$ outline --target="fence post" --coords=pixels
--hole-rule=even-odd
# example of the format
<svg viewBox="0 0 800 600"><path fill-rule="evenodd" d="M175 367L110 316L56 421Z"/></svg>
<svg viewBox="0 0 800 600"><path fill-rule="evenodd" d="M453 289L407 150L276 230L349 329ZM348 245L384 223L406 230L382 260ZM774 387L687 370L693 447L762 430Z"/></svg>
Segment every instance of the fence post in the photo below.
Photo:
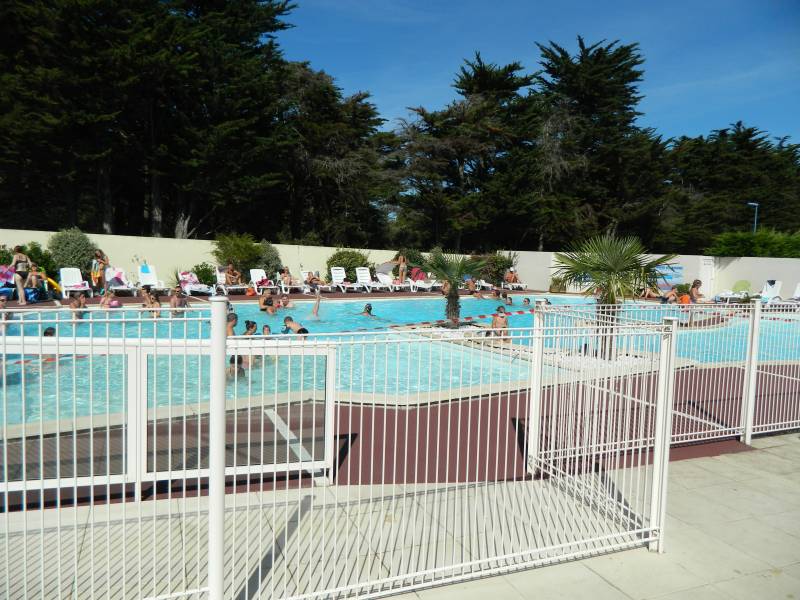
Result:
<svg viewBox="0 0 800 600"><path fill-rule="evenodd" d="M529 403L527 422L527 446L528 454L527 458L528 472L535 477L537 463L539 456L540 433L541 427L541 399L543 372L544 334L544 310L547 303L543 300L537 300L535 305L532 343Z"/></svg>
<svg viewBox="0 0 800 600"><path fill-rule="evenodd" d="M672 432L672 413L674 390L674 371L678 323L677 318L664 318L665 330L661 337L661 349L659 359L659 366L653 453L653 480L650 516L651 528L657 531L657 540L650 543L650 549L660 553L664 552L664 529L666 518L666 510L669 456Z"/></svg>
<svg viewBox="0 0 800 600"><path fill-rule="evenodd" d="M226 419L225 398L226 376L226 334L227 300L223 295L210 298L211 310L210 357L209 439L209 485L208 558L208 600L223 600L224 588L225 491L226 445Z"/></svg>
<svg viewBox="0 0 800 600"><path fill-rule="evenodd" d="M759 298L752 306L749 325L743 395L741 419L743 434L740 439L744 444L751 445L754 421L759 345L759 335L762 303Z"/></svg>

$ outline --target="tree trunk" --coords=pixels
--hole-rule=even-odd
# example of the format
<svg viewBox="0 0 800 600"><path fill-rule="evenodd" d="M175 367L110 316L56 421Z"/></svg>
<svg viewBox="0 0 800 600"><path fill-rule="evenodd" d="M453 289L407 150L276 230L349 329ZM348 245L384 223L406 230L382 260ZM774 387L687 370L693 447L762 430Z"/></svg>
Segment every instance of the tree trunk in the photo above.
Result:
<svg viewBox="0 0 800 600"><path fill-rule="evenodd" d="M448 326L457 327L460 317L460 300L458 286L459 281L450 281L450 290L449 288L446 298L446 319L449 321Z"/></svg>
<svg viewBox="0 0 800 600"><path fill-rule="evenodd" d="M161 237L162 233L163 219L163 203L160 191L160 179L158 174L151 169L150 172L150 185L151 209L150 213L151 221L151 235L154 237Z"/></svg>
<svg viewBox="0 0 800 600"><path fill-rule="evenodd" d="M106 234L113 234L113 218L114 214L110 188L110 179L109 170L106 165L99 165L97 175L97 186L96 193L100 205L101 225L102 232Z"/></svg>
<svg viewBox="0 0 800 600"><path fill-rule="evenodd" d="M614 349L615 327L617 323L621 306L617 305L606 305L597 305L598 328L597 329L599 341L598 346L598 357L605 360L610 360L613 356Z"/></svg>

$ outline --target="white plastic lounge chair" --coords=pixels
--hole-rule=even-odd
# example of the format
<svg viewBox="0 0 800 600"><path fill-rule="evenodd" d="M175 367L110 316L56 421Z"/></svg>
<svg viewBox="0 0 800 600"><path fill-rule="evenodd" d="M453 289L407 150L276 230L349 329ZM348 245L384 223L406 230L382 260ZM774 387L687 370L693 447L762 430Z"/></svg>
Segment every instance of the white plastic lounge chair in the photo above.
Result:
<svg viewBox="0 0 800 600"><path fill-rule="evenodd" d="M274 282L267 277L265 270L261 269L250 269L250 281L259 296L266 288L277 293L278 287Z"/></svg>
<svg viewBox="0 0 800 600"><path fill-rule="evenodd" d="M495 287L493 285L489 283L482 279L477 279L479 280L475 280L475 282L477 289L481 290L482 289L491 290Z"/></svg>
<svg viewBox="0 0 800 600"><path fill-rule="evenodd" d="M433 279L426 280L417 280L411 282L411 290L415 292L420 291L432 292L437 288L441 288L442 286L437 280Z"/></svg>
<svg viewBox="0 0 800 600"><path fill-rule="evenodd" d="M215 287L200 283L195 273L186 271L179 273L179 285L187 296L191 296L193 294L205 294L213 296L217 293Z"/></svg>
<svg viewBox="0 0 800 600"><path fill-rule="evenodd" d="M387 284L372 279L369 268L365 267L357 267L356 269L357 283L361 284L366 289L364 290L373 291L382 289L391 290Z"/></svg>
<svg viewBox="0 0 800 600"><path fill-rule="evenodd" d="M511 283L504 280L501 284L501 289L505 288L512 291L516 289L521 290L525 290L526 288L525 284L521 282Z"/></svg>
<svg viewBox="0 0 800 600"><path fill-rule="evenodd" d="M346 282L346 273L344 268L340 267L331 267L330 272L332 285L338 287L342 293L346 293L348 291L354 291L361 290L366 291L361 284L357 283Z"/></svg>
<svg viewBox="0 0 800 600"><path fill-rule="evenodd" d="M725 303L731 303L740 301L751 295L750 288L751 286L749 281L744 280L740 280L735 282L731 290L724 290L715 297L715 301Z"/></svg>
<svg viewBox="0 0 800 600"><path fill-rule="evenodd" d="M276 281L279 286L282 293L287 294L291 293L292 290L296 290L302 293L310 293L309 288L303 283L297 283L285 284L281 278L280 272L276 272Z"/></svg>
<svg viewBox="0 0 800 600"><path fill-rule="evenodd" d="M152 291L166 293L170 291L170 288L166 286L162 280L158 279L158 276L154 266L146 264L140 264L138 268L138 283L139 287L149 286Z"/></svg>
<svg viewBox="0 0 800 600"><path fill-rule="evenodd" d="M795 288L792 296L784 300L776 301L770 303L770 305L779 308L788 308L796 310L800 310L800 283L798 283Z"/></svg>
<svg viewBox="0 0 800 600"><path fill-rule="evenodd" d="M412 287L411 283L407 280L401 283L393 280L391 276L385 273L377 272L376 276L379 282L386 286L391 292L402 290L412 291Z"/></svg>
<svg viewBox="0 0 800 600"><path fill-rule="evenodd" d="M78 268L60 268L60 283L62 291L62 298L68 299L71 292L87 292L90 297L94 295L91 287L87 281L83 279L81 272Z"/></svg>
<svg viewBox="0 0 800 600"><path fill-rule="evenodd" d="M309 293L312 291L310 285L306 283L311 272L312 271L301 271L301 276L304 283ZM324 292L332 292L333 290L332 286L328 284L321 283L316 286L319 291Z"/></svg>
<svg viewBox="0 0 800 600"><path fill-rule="evenodd" d="M225 276L226 267L217 267L216 272L216 291L226 295L233 293L238 294L244 294L247 290L248 286L244 284L228 285L226 283L226 274Z"/></svg>
<svg viewBox="0 0 800 600"><path fill-rule="evenodd" d="M125 272L121 269L110 266L105 269L105 279L107 284L107 288L118 294L129 294L136 297L139 289L129 281ZM115 280L119 280L122 284L111 284Z"/></svg>
<svg viewBox="0 0 800 600"><path fill-rule="evenodd" d="M781 300L780 293L782 285L782 281L776 280L767 280L764 285L760 294L761 301L764 303L780 302Z"/></svg>

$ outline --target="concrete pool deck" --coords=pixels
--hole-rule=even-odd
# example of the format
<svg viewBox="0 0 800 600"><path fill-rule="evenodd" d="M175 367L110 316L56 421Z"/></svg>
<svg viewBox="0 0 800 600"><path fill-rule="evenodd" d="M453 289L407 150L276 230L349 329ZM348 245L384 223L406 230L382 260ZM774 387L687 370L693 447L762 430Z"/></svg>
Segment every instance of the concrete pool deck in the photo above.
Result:
<svg viewBox="0 0 800 600"><path fill-rule="evenodd" d="M800 435L794 433L754 439L752 451L679 461L670 463L666 540L666 552L661 555L638 549L542 568L397 596L398 600L425 599L484 600L488 598L516 600L584 599L601 600L736 600L800 598Z"/></svg>

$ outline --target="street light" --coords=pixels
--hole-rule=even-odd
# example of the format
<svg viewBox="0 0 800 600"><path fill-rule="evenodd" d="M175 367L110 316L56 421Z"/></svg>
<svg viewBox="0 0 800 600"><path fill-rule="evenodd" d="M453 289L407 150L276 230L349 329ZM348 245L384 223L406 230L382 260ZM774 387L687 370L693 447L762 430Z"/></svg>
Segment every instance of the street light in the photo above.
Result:
<svg viewBox="0 0 800 600"><path fill-rule="evenodd" d="M755 209L753 227L753 233L755 234L757 230L758 221L758 217L759 203L757 202L748 202L747 205L754 208Z"/></svg>

